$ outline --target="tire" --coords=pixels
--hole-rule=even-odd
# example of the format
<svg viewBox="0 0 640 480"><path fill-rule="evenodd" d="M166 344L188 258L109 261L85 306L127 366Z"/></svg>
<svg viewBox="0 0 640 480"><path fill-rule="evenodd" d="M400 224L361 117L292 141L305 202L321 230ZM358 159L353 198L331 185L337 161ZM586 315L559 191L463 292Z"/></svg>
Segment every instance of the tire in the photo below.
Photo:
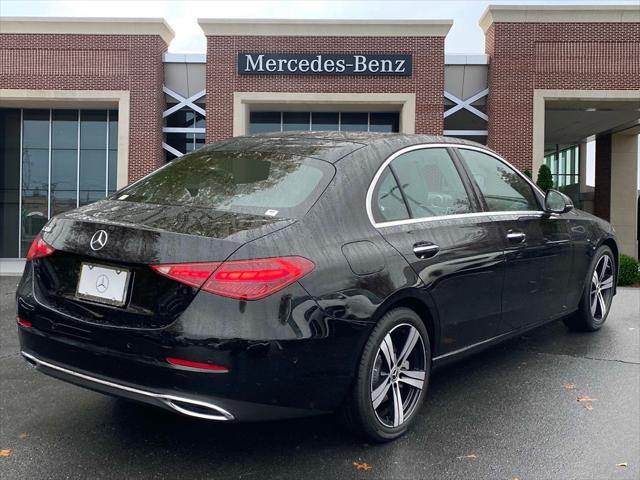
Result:
<svg viewBox="0 0 640 480"><path fill-rule="evenodd" d="M375 326L365 346L357 368L356 379L341 411L344 421L353 432L375 442L387 442L402 436L414 421L426 394L431 368L431 353L427 329L421 319L414 311L407 308L395 308L386 313ZM399 394L402 402L396 402ZM392 368L387 358L391 358ZM409 353L404 351L408 346ZM393 349L389 349L389 341ZM395 365L392 358L396 358Z"/></svg>
<svg viewBox="0 0 640 480"><path fill-rule="evenodd" d="M590 266L577 312L563 320L566 326L573 331L593 332L600 329L608 317L615 287L616 271L616 266L612 250L606 246L601 246L596 252Z"/></svg>

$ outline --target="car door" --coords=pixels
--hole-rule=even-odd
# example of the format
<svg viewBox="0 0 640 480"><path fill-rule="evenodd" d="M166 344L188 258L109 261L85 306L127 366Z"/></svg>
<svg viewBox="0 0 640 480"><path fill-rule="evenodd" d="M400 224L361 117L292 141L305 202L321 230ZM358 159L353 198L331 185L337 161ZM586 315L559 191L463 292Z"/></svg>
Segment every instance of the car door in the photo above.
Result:
<svg viewBox="0 0 640 480"><path fill-rule="evenodd" d="M450 150L444 146L417 146L402 150L392 157L377 179L370 203L374 224L381 234L407 261L422 280L421 292L436 306L440 333L436 357L482 341L495 335L500 322L503 253L499 230L488 217L478 213L478 203L470 184Z"/></svg>
<svg viewBox="0 0 640 480"><path fill-rule="evenodd" d="M500 226L505 255L505 278L502 304L503 320L500 331L504 332L536 324L560 315L566 311L568 284L572 263L572 245L570 239L569 221L566 215L546 214L542 208L542 196L523 175L497 157L476 149L459 147L456 151L468 171L485 209L491 213L493 221Z"/></svg>

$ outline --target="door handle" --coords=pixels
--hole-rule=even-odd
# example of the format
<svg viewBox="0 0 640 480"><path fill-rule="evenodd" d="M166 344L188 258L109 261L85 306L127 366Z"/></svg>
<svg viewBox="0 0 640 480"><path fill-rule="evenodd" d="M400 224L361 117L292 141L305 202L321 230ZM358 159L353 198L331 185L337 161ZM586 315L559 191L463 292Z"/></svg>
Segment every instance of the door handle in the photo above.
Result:
<svg viewBox="0 0 640 480"><path fill-rule="evenodd" d="M512 243L522 243L526 239L526 235L524 232L520 232L511 230L509 230L507 234L507 239Z"/></svg>
<svg viewBox="0 0 640 480"><path fill-rule="evenodd" d="M418 243L413 245L413 251L417 258L424 259L429 258L435 256L439 250L439 246L431 243Z"/></svg>

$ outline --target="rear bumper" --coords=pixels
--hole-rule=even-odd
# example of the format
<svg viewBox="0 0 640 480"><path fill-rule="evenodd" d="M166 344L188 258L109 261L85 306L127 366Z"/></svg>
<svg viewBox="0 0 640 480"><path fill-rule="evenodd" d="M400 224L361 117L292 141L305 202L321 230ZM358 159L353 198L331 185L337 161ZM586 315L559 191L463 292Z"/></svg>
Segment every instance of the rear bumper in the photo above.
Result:
<svg viewBox="0 0 640 480"><path fill-rule="evenodd" d="M284 407L273 405L268 405L225 398L200 395L183 391L179 389L165 389L151 388L145 385L135 384L107 377L49 360L35 353L23 349L21 353L28 364L42 373L60 380L104 394L124 398L151 405L192 417L208 420L226 422L238 421L245 422L283 419L315 415L326 412L319 410Z"/></svg>
<svg viewBox="0 0 640 480"><path fill-rule="evenodd" d="M229 421L236 419L233 415L225 409L209 401L203 401L183 396L154 392L138 387L130 386L104 379L65 367L48 362L23 350L22 354L26 361L38 370L53 377L107 394L124 397L146 403L173 410L186 415L210 420Z"/></svg>

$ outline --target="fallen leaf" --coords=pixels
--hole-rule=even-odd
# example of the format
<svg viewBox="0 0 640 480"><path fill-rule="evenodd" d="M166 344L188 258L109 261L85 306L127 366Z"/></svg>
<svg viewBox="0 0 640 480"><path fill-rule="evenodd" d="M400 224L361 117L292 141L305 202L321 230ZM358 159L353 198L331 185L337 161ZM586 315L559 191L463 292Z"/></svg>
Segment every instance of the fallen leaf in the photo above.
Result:
<svg viewBox="0 0 640 480"><path fill-rule="evenodd" d="M577 387L575 384L571 383L564 383L566 384L562 384L561 387L568 390L573 390L577 388Z"/></svg>
<svg viewBox="0 0 640 480"><path fill-rule="evenodd" d="M357 470L363 470L367 471L372 469L372 468L368 463L353 461L353 465L355 466Z"/></svg>
<svg viewBox="0 0 640 480"><path fill-rule="evenodd" d="M628 463L627 462L624 462L616 464L617 467L628 467Z"/></svg>
<svg viewBox="0 0 640 480"><path fill-rule="evenodd" d="M22 439L27 438L28 436L28 434L26 433L21 433L20 435L19 433L19 438Z"/></svg>
<svg viewBox="0 0 640 480"><path fill-rule="evenodd" d="M0 457L9 457L11 454L11 449L1 449L0 452Z"/></svg>
<svg viewBox="0 0 640 480"><path fill-rule="evenodd" d="M578 396L577 398L577 402L592 402L597 400L598 399L587 397L589 396Z"/></svg>
<svg viewBox="0 0 640 480"><path fill-rule="evenodd" d="M472 453L472 454L462 456L458 456L457 459L475 459L479 457L477 455Z"/></svg>

